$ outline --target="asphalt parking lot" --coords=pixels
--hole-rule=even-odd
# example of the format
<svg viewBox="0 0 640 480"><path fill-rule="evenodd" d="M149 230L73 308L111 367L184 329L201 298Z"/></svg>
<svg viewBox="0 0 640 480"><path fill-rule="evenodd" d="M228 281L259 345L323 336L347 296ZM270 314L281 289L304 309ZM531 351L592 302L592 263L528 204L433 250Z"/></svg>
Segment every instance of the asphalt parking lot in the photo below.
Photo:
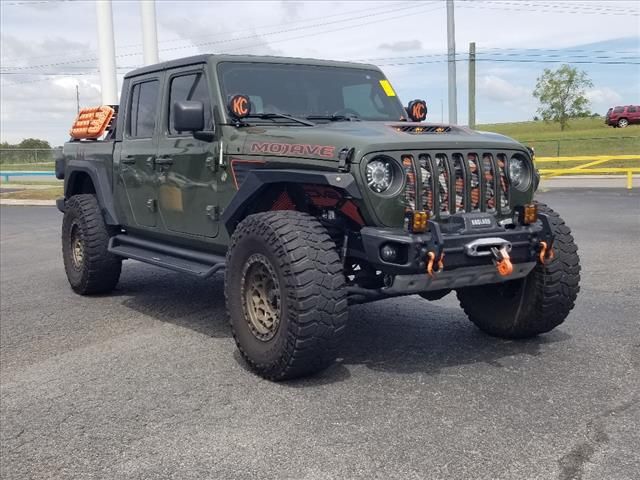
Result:
<svg viewBox="0 0 640 480"><path fill-rule="evenodd" d="M225 317L221 276L205 282L129 261L125 265L118 289L113 295L90 298L75 296L68 287L61 261L59 235L61 216L53 207L1 207L0 212L0 401L0 477L8 479L72 478L199 479L562 479L637 479L640 471L640 276L640 193L621 189L557 189L539 196L558 210L574 230L583 266L582 289L575 309L563 326L537 339L521 342L498 340L481 334L464 316L452 294L433 304L411 296L351 308L349 332L338 363L319 377L276 385L249 374L236 352Z"/></svg>

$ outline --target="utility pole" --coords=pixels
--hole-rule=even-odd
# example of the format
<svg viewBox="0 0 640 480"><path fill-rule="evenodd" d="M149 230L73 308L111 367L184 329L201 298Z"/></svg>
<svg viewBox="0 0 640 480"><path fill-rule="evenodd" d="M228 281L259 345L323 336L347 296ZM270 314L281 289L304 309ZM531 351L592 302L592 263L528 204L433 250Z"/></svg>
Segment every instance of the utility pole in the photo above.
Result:
<svg viewBox="0 0 640 480"><path fill-rule="evenodd" d="M101 83L102 103L105 105L116 105L118 101L117 82L115 60L115 49L113 27L113 20L111 0L96 0L96 6L99 54L99 64Z"/></svg>
<svg viewBox="0 0 640 480"><path fill-rule="evenodd" d="M448 58L448 99L449 121L450 124L457 124L457 103L456 80L455 28L454 13L454 5L453 0L446 0L447 20L447 36Z"/></svg>
<svg viewBox="0 0 640 480"><path fill-rule="evenodd" d="M76 88L76 97L77 109L77 113L79 113L80 109L80 103L79 90L79 86L77 83Z"/></svg>
<svg viewBox="0 0 640 480"><path fill-rule="evenodd" d="M143 56L144 64L147 65L154 64L159 62L157 35L157 28L156 17L155 0L141 0L140 4L142 24L143 46Z"/></svg>
<svg viewBox="0 0 640 480"><path fill-rule="evenodd" d="M469 44L469 72L468 74L469 78L468 89L469 87L468 96L468 106L469 110L468 114L469 118L468 120L469 128L474 129L476 128L476 45L474 41Z"/></svg>

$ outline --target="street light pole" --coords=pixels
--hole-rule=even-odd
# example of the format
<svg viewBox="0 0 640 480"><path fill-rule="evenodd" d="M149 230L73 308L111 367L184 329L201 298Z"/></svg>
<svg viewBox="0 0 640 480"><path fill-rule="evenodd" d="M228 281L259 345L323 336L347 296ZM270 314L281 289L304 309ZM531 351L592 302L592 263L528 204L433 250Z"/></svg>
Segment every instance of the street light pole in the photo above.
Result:
<svg viewBox="0 0 640 480"><path fill-rule="evenodd" d="M448 58L448 99L449 121L450 124L457 124L457 116L456 65L455 42L455 32L454 9L454 5L453 0L447 0L446 4L447 14L447 36Z"/></svg>
<svg viewBox="0 0 640 480"><path fill-rule="evenodd" d="M111 0L97 0L96 5L99 57L99 65L101 81L102 104L107 105L116 105L118 101L116 70L115 59L115 49L113 27L113 20Z"/></svg>
<svg viewBox="0 0 640 480"><path fill-rule="evenodd" d="M157 35L156 10L155 5L155 0L141 0L140 4L142 24L143 46L143 56L144 64L147 65L154 64L159 62Z"/></svg>

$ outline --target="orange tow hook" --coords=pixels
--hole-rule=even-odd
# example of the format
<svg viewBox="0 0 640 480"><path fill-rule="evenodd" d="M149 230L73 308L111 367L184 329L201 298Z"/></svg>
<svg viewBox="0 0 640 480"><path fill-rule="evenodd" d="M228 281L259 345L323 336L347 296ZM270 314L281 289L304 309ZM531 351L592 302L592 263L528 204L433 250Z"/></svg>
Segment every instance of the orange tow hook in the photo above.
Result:
<svg viewBox="0 0 640 480"><path fill-rule="evenodd" d="M513 271L513 265L511 262L509 254L506 247L504 246L499 249L493 247L492 252L496 258L495 261L497 270L500 275L505 277L511 275Z"/></svg>
<svg viewBox="0 0 640 480"><path fill-rule="evenodd" d="M427 273L432 279L436 273L440 273L444 267L444 252L442 252L440 256L436 262L436 256L434 252L428 252ZM434 264L437 264L437 271L433 269Z"/></svg>
<svg viewBox="0 0 640 480"><path fill-rule="evenodd" d="M549 247L547 243L545 241L541 241L540 244L540 248L539 259L540 263L544 265L548 260L552 260L554 258L555 254L553 250L553 248Z"/></svg>

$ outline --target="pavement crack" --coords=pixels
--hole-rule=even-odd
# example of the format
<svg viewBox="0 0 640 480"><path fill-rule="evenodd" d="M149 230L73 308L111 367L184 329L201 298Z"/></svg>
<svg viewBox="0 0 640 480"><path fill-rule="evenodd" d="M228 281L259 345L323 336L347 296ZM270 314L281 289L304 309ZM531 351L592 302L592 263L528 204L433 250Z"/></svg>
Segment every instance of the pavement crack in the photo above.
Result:
<svg viewBox="0 0 640 480"><path fill-rule="evenodd" d="M566 454L561 457L558 461L560 467L559 480L582 480L585 466L599 449L610 440L605 430L607 422L611 416L620 414L624 412L634 405L638 401L638 397L632 399L619 405L607 409L591 420L587 422L585 435L583 440L575 444L573 448Z"/></svg>

